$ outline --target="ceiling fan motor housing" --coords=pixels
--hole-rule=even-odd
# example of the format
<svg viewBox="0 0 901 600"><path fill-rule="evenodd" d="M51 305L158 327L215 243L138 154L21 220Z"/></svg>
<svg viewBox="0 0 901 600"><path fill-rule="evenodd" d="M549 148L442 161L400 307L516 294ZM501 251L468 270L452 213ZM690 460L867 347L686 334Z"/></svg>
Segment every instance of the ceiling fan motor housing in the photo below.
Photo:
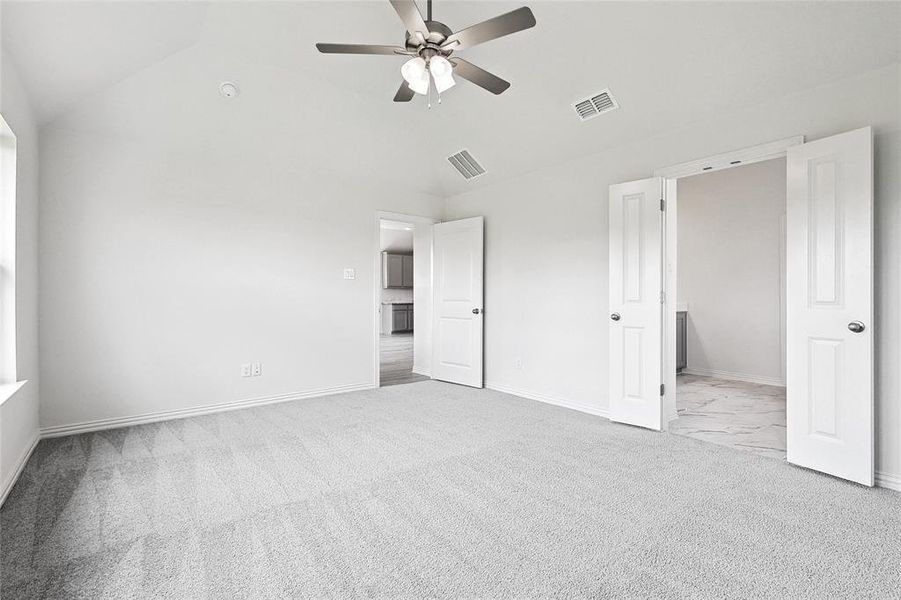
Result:
<svg viewBox="0 0 901 600"><path fill-rule="evenodd" d="M426 44L420 44L418 39L414 37L408 32L406 34L406 48L412 52L416 52L421 54L423 50L430 49L435 51L432 55L440 53L446 56L452 52L450 48L440 50L440 46L453 32L448 26L440 22L434 21L424 21L429 31L424 33Z"/></svg>
<svg viewBox="0 0 901 600"><path fill-rule="evenodd" d="M402 22L406 31L404 47L390 45L317 43L316 48L322 53L396 56L400 55L409 57L402 68L403 81L394 98L394 102L409 102L416 93L425 94L431 88L427 85L429 76L435 80L436 89L443 91L455 84L450 74L454 74L496 95L502 93L510 87L510 83L483 69L456 56L451 59L451 55L476 45L528 29L537 25L532 10L525 6L470 26L456 32L443 23L432 19L431 0L427 0L428 8L427 19L423 18L415 0L390 0L390 4Z"/></svg>

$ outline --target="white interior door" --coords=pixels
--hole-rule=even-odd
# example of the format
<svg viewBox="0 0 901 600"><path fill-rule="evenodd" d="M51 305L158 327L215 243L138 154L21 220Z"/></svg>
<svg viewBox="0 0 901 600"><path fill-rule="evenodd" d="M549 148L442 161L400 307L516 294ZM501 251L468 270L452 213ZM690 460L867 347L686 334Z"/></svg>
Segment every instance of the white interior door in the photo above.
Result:
<svg viewBox="0 0 901 600"><path fill-rule="evenodd" d="M662 376L661 372L662 354L663 228L663 179L659 177L610 186L609 198L609 306L610 310L609 333L609 391L611 420L658 430L662 428L663 419Z"/></svg>
<svg viewBox="0 0 901 600"><path fill-rule="evenodd" d="M789 148L787 164L787 215L787 461L867 485L873 485L874 455L873 278L873 174L872 133L869 127Z"/></svg>
<svg viewBox="0 0 901 600"><path fill-rule="evenodd" d="M483 217L473 217L434 225L433 237L434 275L434 314L432 378L444 381L481 388L483 384L483 238L484 222Z"/></svg>

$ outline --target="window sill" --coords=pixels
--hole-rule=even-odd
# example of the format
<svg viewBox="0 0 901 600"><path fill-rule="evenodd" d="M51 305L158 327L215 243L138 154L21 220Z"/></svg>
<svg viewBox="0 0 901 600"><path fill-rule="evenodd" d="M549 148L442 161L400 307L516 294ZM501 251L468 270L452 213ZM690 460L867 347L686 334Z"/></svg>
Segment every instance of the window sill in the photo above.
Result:
<svg viewBox="0 0 901 600"><path fill-rule="evenodd" d="M24 380L5 384L0 384L0 406L1 406L18 392L27 382L27 380Z"/></svg>

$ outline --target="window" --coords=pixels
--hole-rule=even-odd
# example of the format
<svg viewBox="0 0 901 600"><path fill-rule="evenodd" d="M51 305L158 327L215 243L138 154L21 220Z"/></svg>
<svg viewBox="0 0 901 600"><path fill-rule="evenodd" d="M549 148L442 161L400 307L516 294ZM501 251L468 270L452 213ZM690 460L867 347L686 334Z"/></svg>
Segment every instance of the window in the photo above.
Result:
<svg viewBox="0 0 901 600"><path fill-rule="evenodd" d="M0 384L16 382L15 261L16 236L15 231L16 217L16 137L4 119L0 115Z"/></svg>

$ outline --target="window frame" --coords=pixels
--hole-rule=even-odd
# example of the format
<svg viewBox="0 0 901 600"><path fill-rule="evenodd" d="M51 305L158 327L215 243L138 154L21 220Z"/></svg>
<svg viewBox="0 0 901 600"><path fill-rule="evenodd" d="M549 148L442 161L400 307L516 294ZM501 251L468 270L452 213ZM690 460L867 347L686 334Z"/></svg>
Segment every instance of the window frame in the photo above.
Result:
<svg viewBox="0 0 901 600"><path fill-rule="evenodd" d="M17 142L16 136L4 118L0 114L0 385L15 383L17 379L16 356L16 208Z"/></svg>

